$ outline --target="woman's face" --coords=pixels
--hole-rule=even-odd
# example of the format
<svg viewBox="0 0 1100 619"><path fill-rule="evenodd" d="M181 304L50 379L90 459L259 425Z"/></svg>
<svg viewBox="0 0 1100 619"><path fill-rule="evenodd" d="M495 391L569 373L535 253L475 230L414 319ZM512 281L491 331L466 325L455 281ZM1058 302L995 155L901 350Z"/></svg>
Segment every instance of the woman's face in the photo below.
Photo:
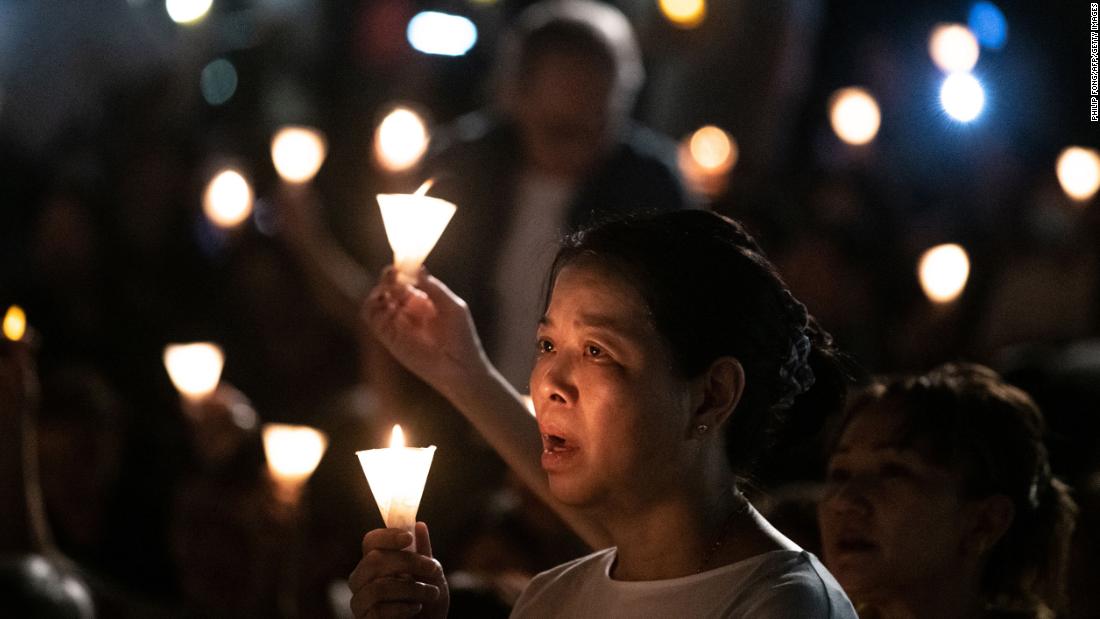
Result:
<svg viewBox="0 0 1100 619"><path fill-rule="evenodd" d="M637 291L607 270L593 265L575 264L563 268L556 279L549 306L537 332L538 355L530 382L543 444L542 464L555 497L568 504L583 506L651 500L683 481L685 466L700 442L688 439L692 406L690 382L675 375L667 345L653 325L647 308Z"/></svg>
<svg viewBox="0 0 1100 619"><path fill-rule="evenodd" d="M902 415L883 404L875 404L856 414L849 423L828 463L827 492L818 509L825 563L856 603L894 599L916 591L924 592L947 579L962 577L963 545L971 513L966 500L961 498L959 477L951 471L928 460L918 449L901 444Z"/></svg>

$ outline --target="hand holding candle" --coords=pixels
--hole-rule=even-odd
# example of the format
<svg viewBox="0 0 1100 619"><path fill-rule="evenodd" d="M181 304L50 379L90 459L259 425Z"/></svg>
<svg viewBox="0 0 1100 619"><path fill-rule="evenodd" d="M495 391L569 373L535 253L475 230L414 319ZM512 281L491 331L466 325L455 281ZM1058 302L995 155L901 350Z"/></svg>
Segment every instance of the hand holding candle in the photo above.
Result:
<svg viewBox="0 0 1100 619"><path fill-rule="evenodd" d="M436 447L432 446L421 448L406 447L404 436L399 425L393 425L390 446L386 448L364 450L356 452L386 526L405 530L414 533L417 512Z"/></svg>
<svg viewBox="0 0 1100 619"><path fill-rule="evenodd" d="M457 209L451 202L425 195L433 181L428 179L414 194L378 194L377 196L388 240L394 253L394 265L403 283L415 283L418 270L439 239Z"/></svg>

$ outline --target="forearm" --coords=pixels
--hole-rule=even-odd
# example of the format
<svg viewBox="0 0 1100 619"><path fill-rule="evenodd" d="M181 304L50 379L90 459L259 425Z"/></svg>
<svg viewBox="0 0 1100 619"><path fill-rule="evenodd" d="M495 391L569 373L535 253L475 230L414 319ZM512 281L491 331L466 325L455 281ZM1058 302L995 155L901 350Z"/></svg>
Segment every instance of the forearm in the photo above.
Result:
<svg viewBox="0 0 1100 619"><path fill-rule="evenodd" d="M522 398L491 364L487 362L480 367L467 369L461 380L455 382L456 388L444 394L471 423L528 487L547 504L593 549L608 547L611 539L604 528L577 510L559 502L551 494L547 478L541 467L542 442L536 421L530 414Z"/></svg>

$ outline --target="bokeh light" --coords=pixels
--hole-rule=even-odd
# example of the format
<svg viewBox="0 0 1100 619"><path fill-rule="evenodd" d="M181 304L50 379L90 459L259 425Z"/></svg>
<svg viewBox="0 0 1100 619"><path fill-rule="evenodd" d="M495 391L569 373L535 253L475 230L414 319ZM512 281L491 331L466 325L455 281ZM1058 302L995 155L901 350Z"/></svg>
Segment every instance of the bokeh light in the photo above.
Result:
<svg viewBox="0 0 1100 619"><path fill-rule="evenodd" d="M706 0L659 0L659 7L664 16L674 25L683 28L693 28L697 26L706 18Z"/></svg>
<svg viewBox="0 0 1100 619"><path fill-rule="evenodd" d="M200 82L201 91L204 99L208 104L215 106L224 104L232 98L236 91L238 84L238 75L235 67L228 59L220 58L211 62L204 67L201 73Z"/></svg>
<svg viewBox="0 0 1100 619"><path fill-rule="evenodd" d="M833 130L842 141L854 145L863 145L872 141L877 134L881 121L880 109L875 99L867 90L857 87L848 87L836 91L829 100L830 120Z"/></svg>
<svg viewBox="0 0 1100 619"><path fill-rule="evenodd" d="M273 164L281 178L290 183L304 183L312 180L319 170L325 159L327 152L327 143L322 133L314 128L302 126L287 126L280 129L273 138L271 144L271 153Z"/></svg>
<svg viewBox="0 0 1100 619"><path fill-rule="evenodd" d="M924 252L919 261L918 274L921 287L928 299L936 303L948 303L954 301L962 294L970 275L970 261L966 251L958 244L943 244L931 248Z"/></svg>
<svg viewBox="0 0 1100 619"><path fill-rule="evenodd" d="M713 197L722 193L727 186L729 173L736 164L739 157L739 149L735 139L719 127L710 125L700 128L682 141L678 150L678 166L684 179L692 190L703 195Z"/></svg>
<svg viewBox="0 0 1100 619"><path fill-rule="evenodd" d="M1083 202L1090 200L1100 188L1100 155L1095 149L1073 146L1063 150L1057 160L1056 171L1059 182L1064 192L1074 201Z"/></svg>
<svg viewBox="0 0 1100 619"><path fill-rule="evenodd" d="M212 223L221 228L231 228L238 225L248 218L252 211L253 203L253 192L249 183L239 171L230 168L222 170L215 175L207 186L204 196L204 213Z"/></svg>
<svg viewBox="0 0 1100 619"><path fill-rule="evenodd" d="M965 123L976 119L981 113L985 104L985 94L982 85L973 75L966 73L954 73L946 77L940 89L940 101L945 111L954 119Z"/></svg>
<svg viewBox="0 0 1100 619"><path fill-rule="evenodd" d="M212 5L212 0L166 0L165 5L167 11L171 19L176 23L188 25L196 23L203 19L208 13Z"/></svg>
<svg viewBox="0 0 1100 619"><path fill-rule="evenodd" d="M1007 43L1008 31L1007 21L1003 13L994 3L984 0L974 4L968 15L968 26L982 47L999 51Z"/></svg>
<svg viewBox="0 0 1100 619"><path fill-rule="evenodd" d="M405 171L416 165L427 150L429 137L426 123L418 113L406 107L396 107L385 116L375 132L374 149L376 160L383 169L393 172Z"/></svg>
<svg viewBox="0 0 1100 619"><path fill-rule="evenodd" d="M163 362L173 384L183 396L193 399L201 399L213 393L219 382L224 363L224 355L222 349L215 344L206 341L186 344L171 344L165 347L163 355Z"/></svg>
<svg viewBox="0 0 1100 619"><path fill-rule="evenodd" d="M411 46L422 53L449 56L461 56L467 53L476 43L478 36L477 27L465 17L432 11L424 11L414 16L407 25L406 36Z"/></svg>
<svg viewBox="0 0 1100 619"><path fill-rule="evenodd" d="M316 469L328 445L328 438L324 433L310 426L275 423L264 423L262 431L262 437L267 463L272 476L277 480L296 484L304 482Z"/></svg>
<svg viewBox="0 0 1100 619"><path fill-rule="evenodd" d="M705 170L715 173L726 173L735 165L738 154L736 145L732 138L724 130L712 125L708 125L701 128L692 134L689 143L689 151L694 161Z"/></svg>
<svg viewBox="0 0 1100 619"><path fill-rule="evenodd" d="M26 316L24 311L19 305L12 305L7 310L3 318L2 329L4 337L12 341L18 341L22 339L26 331Z"/></svg>
<svg viewBox="0 0 1100 619"><path fill-rule="evenodd" d="M933 30L929 40L929 52L934 63L943 71L949 73L971 70L976 64L979 58L980 50L978 42L973 33L965 26L955 23L937 25Z"/></svg>

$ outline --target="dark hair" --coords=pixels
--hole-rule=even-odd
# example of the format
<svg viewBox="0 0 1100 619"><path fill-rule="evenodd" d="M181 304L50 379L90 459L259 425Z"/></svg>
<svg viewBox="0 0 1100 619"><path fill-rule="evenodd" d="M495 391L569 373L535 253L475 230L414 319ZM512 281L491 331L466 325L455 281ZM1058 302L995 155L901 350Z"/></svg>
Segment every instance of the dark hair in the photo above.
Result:
<svg viewBox="0 0 1100 619"><path fill-rule="evenodd" d="M1016 512L1010 527L991 549L982 578L983 596L992 609L1044 616L1064 606L1068 550L1077 511L1065 484L1051 474L1046 446L1043 441L1044 423L1041 411L1027 393L1006 383L994 370L975 364L949 362L922 375L885 378L854 398L838 426L829 450L835 447L845 427L857 414L870 408L903 415L900 441L924 453L931 461L960 473L965 495L973 497L1009 496Z"/></svg>
<svg viewBox="0 0 1100 619"><path fill-rule="evenodd" d="M744 392L727 428L727 451L734 471L745 476L773 436L782 411L808 400L821 416L843 405L849 378L826 332L819 328L801 303L796 300L751 236L735 221L707 211L685 210L614 220L565 238L551 269L544 306L548 306L553 285L562 268L578 262L593 262L612 269L641 294L657 331L663 336L672 354L673 369L685 377L699 376L719 357L734 356L741 364L747 377Z"/></svg>

